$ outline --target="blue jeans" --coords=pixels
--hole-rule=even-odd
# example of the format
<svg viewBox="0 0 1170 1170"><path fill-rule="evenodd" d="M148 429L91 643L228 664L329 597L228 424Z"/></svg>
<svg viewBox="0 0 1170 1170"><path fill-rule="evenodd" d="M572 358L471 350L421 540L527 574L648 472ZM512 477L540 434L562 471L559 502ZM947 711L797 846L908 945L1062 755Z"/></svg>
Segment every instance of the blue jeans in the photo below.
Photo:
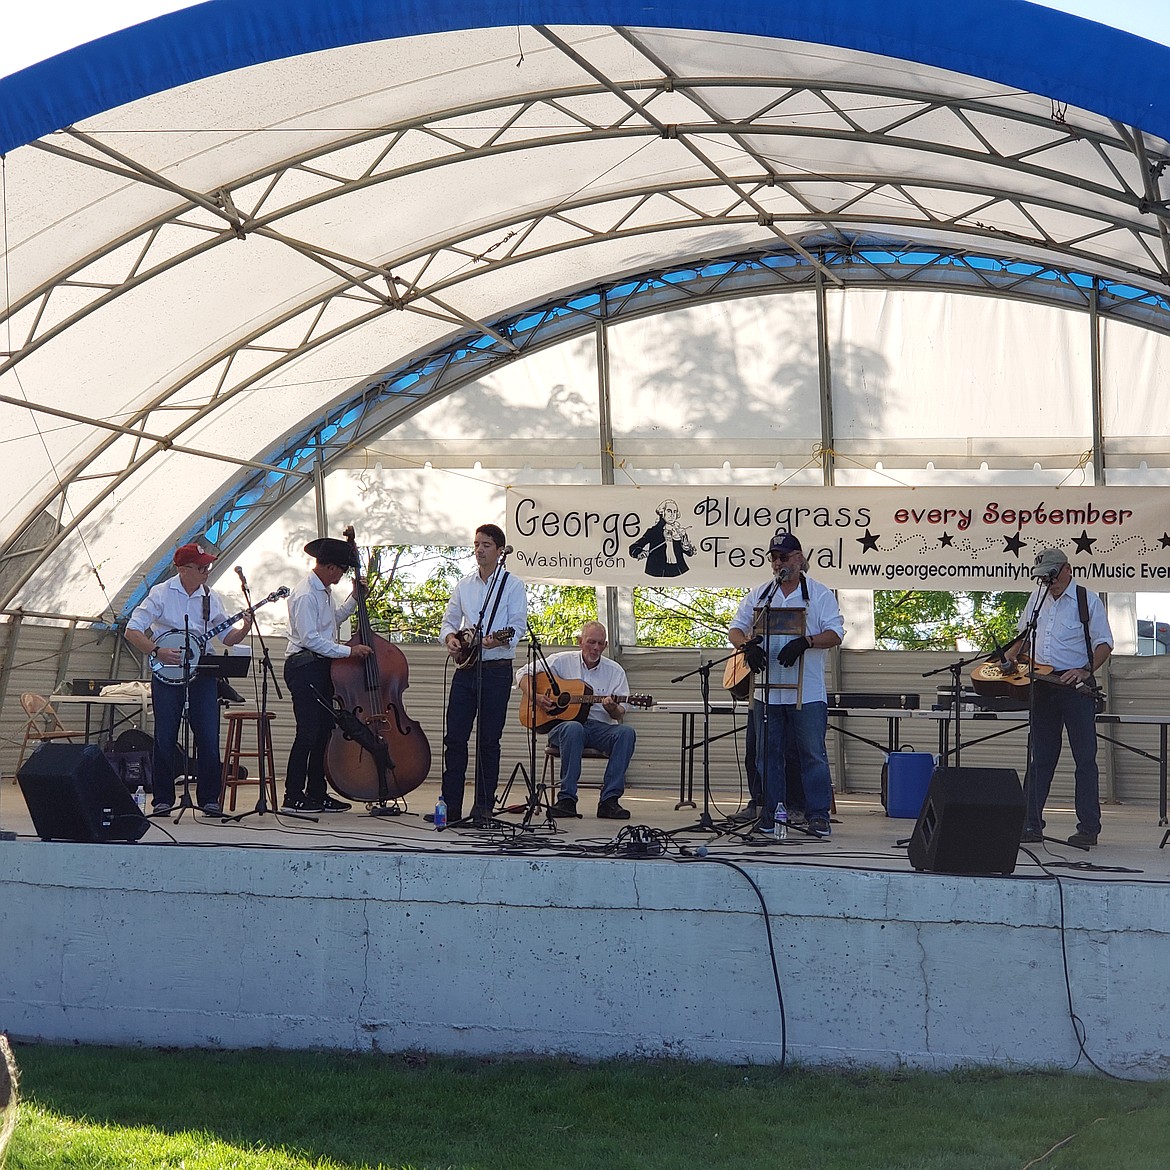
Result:
<svg viewBox="0 0 1170 1170"><path fill-rule="evenodd" d="M1099 774L1096 758L1097 746L1094 701L1070 687L1034 685L1031 730L1031 766L1025 777L1027 802L1026 831L1040 832L1044 826L1043 813L1054 773L1062 751L1062 732L1066 731L1075 762L1075 804L1078 831L1095 836L1100 833Z"/></svg>
<svg viewBox="0 0 1170 1170"><path fill-rule="evenodd" d="M482 694L478 684L480 673L479 665L455 672L449 693L444 741L444 766L441 789L451 821L462 817L470 737L475 720L479 719L476 767L474 809L486 815L492 811L498 781L501 751L500 744L513 683L511 659L482 662Z"/></svg>
<svg viewBox="0 0 1170 1170"><path fill-rule="evenodd" d="M176 768L185 692L189 691L188 722L197 757L196 803L201 806L221 800L221 765L219 743L219 710L216 678L206 675L194 677L187 688L165 684L153 678L151 685L155 740L153 755L153 805L174 804Z"/></svg>
<svg viewBox="0 0 1170 1170"><path fill-rule="evenodd" d="M820 819L828 820L832 798L832 783L825 745L828 705L824 702L806 702L799 708L794 704L755 704L757 757L764 761L764 797L760 823L763 828L771 827L777 802L789 803L785 757L790 747L798 754L805 799L805 811L809 820Z"/></svg>
<svg viewBox="0 0 1170 1170"><path fill-rule="evenodd" d="M561 721L549 732L548 741L559 749L561 754L559 796L576 799L581 770L582 752L585 747L603 750L609 754L601 788L600 801L619 798L624 791L626 772L635 747L636 735L634 728L621 723L607 724L587 718L583 723L572 720Z"/></svg>

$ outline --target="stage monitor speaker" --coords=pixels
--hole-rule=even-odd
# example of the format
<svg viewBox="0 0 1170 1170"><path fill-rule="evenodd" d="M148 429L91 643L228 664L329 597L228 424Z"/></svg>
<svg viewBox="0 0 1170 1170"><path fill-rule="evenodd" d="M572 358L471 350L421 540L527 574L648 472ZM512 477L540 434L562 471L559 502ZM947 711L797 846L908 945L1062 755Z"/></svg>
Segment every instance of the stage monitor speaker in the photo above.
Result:
<svg viewBox="0 0 1170 1170"><path fill-rule="evenodd" d="M908 857L915 870L956 874L1009 874L1014 871L1025 817L1024 795L1018 774L1014 769L939 767L933 772L922 809L909 842Z"/></svg>
<svg viewBox="0 0 1170 1170"><path fill-rule="evenodd" d="M36 832L41 839L83 842L136 841L147 831L149 823L97 745L44 742L30 755L18 772L18 780Z"/></svg>

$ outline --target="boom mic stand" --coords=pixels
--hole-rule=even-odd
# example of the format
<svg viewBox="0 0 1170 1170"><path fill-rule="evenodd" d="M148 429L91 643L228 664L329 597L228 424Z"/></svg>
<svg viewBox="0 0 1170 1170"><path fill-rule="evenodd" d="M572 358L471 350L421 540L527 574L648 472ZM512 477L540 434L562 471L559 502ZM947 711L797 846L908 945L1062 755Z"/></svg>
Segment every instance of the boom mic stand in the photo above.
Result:
<svg viewBox="0 0 1170 1170"><path fill-rule="evenodd" d="M716 823L710 815L710 768L709 749L711 740L710 731L710 674L713 667L727 662L738 653L738 649L723 657L700 663L696 669L671 679L671 684L677 684L697 674L700 679L700 690L703 706L703 754L702 769L703 791L703 808L697 823L670 831L670 836L680 833L711 832L720 836L733 834L738 830L727 820Z"/></svg>
<svg viewBox="0 0 1170 1170"><path fill-rule="evenodd" d="M252 630L262 649L261 670L261 693L259 709L258 756L258 780L259 792L257 802L253 810L224 818L236 824L251 815L264 816L269 812L266 799L268 777L266 773L267 761L266 746L271 745L271 734L268 723L268 687L270 677L278 700L284 699L274 672L268 648L263 636L254 620ZM249 587L241 567L236 566L235 570L239 577L245 601L249 612L254 613ZM302 819L304 814L284 814Z"/></svg>
<svg viewBox="0 0 1170 1170"><path fill-rule="evenodd" d="M536 671L538 660L556 692L557 683L542 649L537 635L529 621L527 625L528 638L527 665L529 688L527 704L529 723L527 731L529 764L527 773L522 761L517 763L497 803L500 812L525 812L520 826L529 828L539 809L544 811L545 826L555 832L557 827L551 812L552 805L543 777L537 782L536 755L537 718L540 710L537 704ZM507 800L517 775L523 776L526 785L527 799L525 805L508 807Z"/></svg>

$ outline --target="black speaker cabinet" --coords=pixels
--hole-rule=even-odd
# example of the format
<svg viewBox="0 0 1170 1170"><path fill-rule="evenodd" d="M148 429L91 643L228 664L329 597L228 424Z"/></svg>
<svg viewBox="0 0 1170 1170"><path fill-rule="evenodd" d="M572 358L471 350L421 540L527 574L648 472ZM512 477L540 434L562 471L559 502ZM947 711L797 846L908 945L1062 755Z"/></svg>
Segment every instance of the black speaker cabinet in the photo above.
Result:
<svg viewBox="0 0 1170 1170"><path fill-rule="evenodd" d="M149 823L97 745L44 742L30 755L18 772L18 780L35 829L41 839L83 842L136 841L147 831Z"/></svg>
<svg viewBox="0 0 1170 1170"><path fill-rule="evenodd" d="M957 874L1009 874L1014 871L1025 817L1024 795L1018 774L1014 769L940 767L933 772L924 804L909 842L908 857L915 870Z"/></svg>

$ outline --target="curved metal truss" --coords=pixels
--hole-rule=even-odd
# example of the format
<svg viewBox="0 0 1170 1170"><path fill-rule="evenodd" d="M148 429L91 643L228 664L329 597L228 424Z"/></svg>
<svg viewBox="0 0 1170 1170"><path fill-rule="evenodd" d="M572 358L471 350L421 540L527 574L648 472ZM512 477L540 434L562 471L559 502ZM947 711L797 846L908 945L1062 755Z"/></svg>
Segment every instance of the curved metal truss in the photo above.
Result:
<svg viewBox="0 0 1170 1170"><path fill-rule="evenodd" d="M486 103L468 104L345 136L205 191L186 190L90 131L71 128L32 145L61 159L168 192L172 208L105 243L14 301L7 315L13 345L0 358L1 375L120 298L213 251L257 236L316 266L324 279L244 334L222 344L117 424L9 397L7 403L92 424L103 432L42 498L29 504L26 521L0 551L0 560L19 555L29 569L8 579L4 600L11 599L36 566L152 459L175 449L239 466L229 490L201 503L184 535L199 531L223 550L309 483L308 471L505 360L628 313L660 311L682 300L777 290L811 282L932 284L1088 306L1159 330L1168 327L1164 291L1170 284L1170 232L1161 183L1170 152L1139 130L1018 93L965 96L938 88L845 83L808 77L680 77L630 29L616 30L645 66L638 76L616 81L551 29L536 31L591 81ZM426 174L456 183L462 167L563 147L579 148L628 142L630 160L649 144L670 144L678 166L570 191L387 256L353 256L291 231L291 220L369 189ZM190 440L201 422L305 355L399 311L439 321L446 340L352 391L266 453L212 450ZM593 279L591 292L555 296L542 308L483 319L459 308L460 296L490 275L572 250L587 262L591 247L666 233L695 236L726 227L750 231L763 241L749 253L673 266L641 277Z"/></svg>

